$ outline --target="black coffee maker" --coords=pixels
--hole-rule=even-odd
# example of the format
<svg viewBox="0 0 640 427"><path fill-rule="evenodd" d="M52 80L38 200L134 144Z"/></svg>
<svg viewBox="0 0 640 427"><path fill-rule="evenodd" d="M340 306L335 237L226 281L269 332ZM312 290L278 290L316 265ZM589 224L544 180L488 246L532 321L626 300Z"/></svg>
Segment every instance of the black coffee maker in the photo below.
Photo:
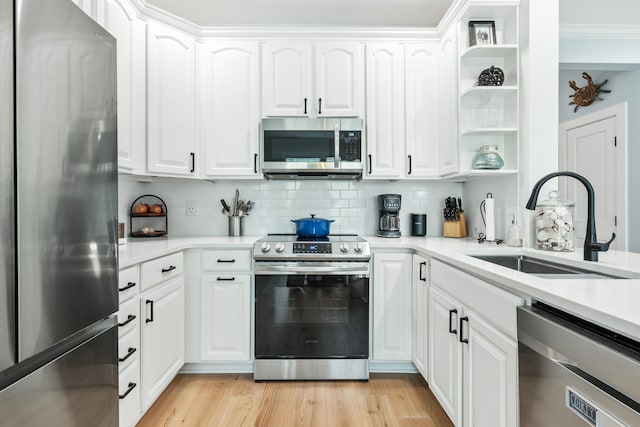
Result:
<svg viewBox="0 0 640 427"><path fill-rule="evenodd" d="M379 226L377 235L381 237L401 237L399 212L401 205L401 195L397 194L383 194L378 196L379 214Z"/></svg>

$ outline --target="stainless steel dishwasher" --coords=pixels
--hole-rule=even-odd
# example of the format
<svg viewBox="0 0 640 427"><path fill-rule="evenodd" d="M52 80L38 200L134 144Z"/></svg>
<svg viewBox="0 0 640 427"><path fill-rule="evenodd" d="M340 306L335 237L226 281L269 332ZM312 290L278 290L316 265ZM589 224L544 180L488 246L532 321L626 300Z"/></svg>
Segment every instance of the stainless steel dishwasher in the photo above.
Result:
<svg viewBox="0 0 640 427"><path fill-rule="evenodd" d="M574 426L578 427L591 426L603 427L640 426L640 343L542 303L534 303L531 307L518 307L519 398L520 427Z"/></svg>

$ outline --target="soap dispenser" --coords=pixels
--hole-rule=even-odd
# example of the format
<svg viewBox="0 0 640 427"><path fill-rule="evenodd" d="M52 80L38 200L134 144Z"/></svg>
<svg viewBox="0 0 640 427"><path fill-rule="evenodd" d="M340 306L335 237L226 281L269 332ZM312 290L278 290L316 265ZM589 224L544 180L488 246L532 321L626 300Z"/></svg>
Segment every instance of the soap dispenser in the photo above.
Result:
<svg viewBox="0 0 640 427"><path fill-rule="evenodd" d="M507 235L507 245L513 247L523 247L523 241L520 228L517 223L515 214L512 214L512 221L511 225L508 230Z"/></svg>

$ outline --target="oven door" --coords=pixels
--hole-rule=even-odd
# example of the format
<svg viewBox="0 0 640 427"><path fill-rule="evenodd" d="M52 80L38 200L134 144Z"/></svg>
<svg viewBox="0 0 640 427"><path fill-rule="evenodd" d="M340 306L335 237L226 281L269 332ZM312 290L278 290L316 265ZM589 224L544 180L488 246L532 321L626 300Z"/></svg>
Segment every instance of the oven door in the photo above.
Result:
<svg viewBox="0 0 640 427"><path fill-rule="evenodd" d="M363 262L257 262L255 269L255 359L368 359L369 343L369 263Z"/></svg>

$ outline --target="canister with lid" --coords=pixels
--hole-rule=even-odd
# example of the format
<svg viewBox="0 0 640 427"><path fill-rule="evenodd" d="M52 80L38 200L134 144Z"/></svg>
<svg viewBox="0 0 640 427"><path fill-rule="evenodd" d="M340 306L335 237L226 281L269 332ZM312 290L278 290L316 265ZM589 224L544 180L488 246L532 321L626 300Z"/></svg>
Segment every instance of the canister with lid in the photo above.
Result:
<svg viewBox="0 0 640 427"><path fill-rule="evenodd" d="M558 192L555 190L549 193L549 199L537 203L536 216L536 233L537 249L556 251L575 251L574 218L575 203L571 201L561 199Z"/></svg>

